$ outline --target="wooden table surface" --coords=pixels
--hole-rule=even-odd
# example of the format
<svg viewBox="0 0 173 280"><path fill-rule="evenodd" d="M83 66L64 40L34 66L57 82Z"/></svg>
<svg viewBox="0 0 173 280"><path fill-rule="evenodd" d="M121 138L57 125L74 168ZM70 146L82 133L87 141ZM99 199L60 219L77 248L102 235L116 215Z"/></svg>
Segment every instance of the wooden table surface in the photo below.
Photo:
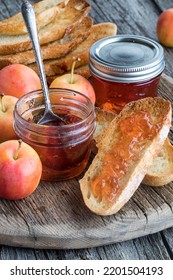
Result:
<svg viewBox="0 0 173 280"><path fill-rule="evenodd" d="M96 260L115 259L120 260L127 259L157 259L166 260L173 259L173 227L163 231L150 235L119 243L94 248L82 249L57 250L53 249L46 250L40 249L32 249L0 245L0 259L3 260L13 259L20 260L39 259L50 260L61 259L72 260L70 259L84 260L91 259ZM111 0L107 1L101 0L88 0L92 7L91 15L94 19L94 22L97 23L106 21L115 22L118 27L118 34L134 34L148 37L157 41L156 28L156 24L159 14L165 9L173 7L173 0L130 0ZM21 0L0 0L0 19L8 18L20 10ZM164 48L166 64L164 73L172 77L173 77L173 48ZM39 1L30 1L34 3Z"/></svg>

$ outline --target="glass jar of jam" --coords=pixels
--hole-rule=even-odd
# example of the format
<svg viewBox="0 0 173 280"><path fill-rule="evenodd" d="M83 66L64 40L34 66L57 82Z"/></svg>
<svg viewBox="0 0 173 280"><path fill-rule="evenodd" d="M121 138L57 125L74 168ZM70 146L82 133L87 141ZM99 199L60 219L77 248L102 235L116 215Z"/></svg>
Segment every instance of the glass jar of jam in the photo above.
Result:
<svg viewBox="0 0 173 280"><path fill-rule="evenodd" d="M65 120L65 124L57 122L47 123L44 125L37 124L38 121L44 113L45 106L42 91L34 91L25 95L18 100L14 112L14 128L17 136L30 145L37 151L41 159L43 167L42 180L56 181L69 179L77 176L83 171L87 164L90 154L93 135L95 128L95 119L94 106L90 100L85 96L77 92L65 89L49 89L50 96L53 112L61 116L61 118Z"/></svg>
<svg viewBox="0 0 173 280"><path fill-rule="evenodd" d="M92 76L92 82L96 95L96 105L106 110L118 113L125 105L131 101L147 97L153 97L158 95L158 86L161 74L163 72L165 65L163 49L160 44L150 39L140 36L118 35L116 36L112 36L99 40L90 47L90 58L89 65Z"/></svg>

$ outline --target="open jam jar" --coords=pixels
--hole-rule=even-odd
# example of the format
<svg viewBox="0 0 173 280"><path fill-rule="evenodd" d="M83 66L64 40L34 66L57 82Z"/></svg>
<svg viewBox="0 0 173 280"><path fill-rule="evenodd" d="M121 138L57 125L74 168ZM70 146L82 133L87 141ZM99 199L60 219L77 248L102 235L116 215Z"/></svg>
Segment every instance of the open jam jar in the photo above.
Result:
<svg viewBox="0 0 173 280"><path fill-rule="evenodd" d="M161 74L163 72L165 65L163 49L158 43L150 39L141 36L120 35L116 36L112 36L99 40L90 47L90 60L89 65L92 76L92 82L96 95L96 105L100 108L118 113L128 102L147 97L153 97L157 96L158 90L158 86Z"/></svg>
<svg viewBox="0 0 173 280"><path fill-rule="evenodd" d="M44 125L37 124L38 121L44 113L45 106L42 91L34 91L23 96L17 101L14 113L14 128L17 136L30 145L37 151L41 159L43 167L42 180L56 181L69 179L77 176L83 171L87 164L90 154L93 135L95 128L95 119L94 106L90 100L85 96L77 92L65 89L49 89L50 96L53 112L61 116L66 122L66 124L55 123L48 123Z"/></svg>

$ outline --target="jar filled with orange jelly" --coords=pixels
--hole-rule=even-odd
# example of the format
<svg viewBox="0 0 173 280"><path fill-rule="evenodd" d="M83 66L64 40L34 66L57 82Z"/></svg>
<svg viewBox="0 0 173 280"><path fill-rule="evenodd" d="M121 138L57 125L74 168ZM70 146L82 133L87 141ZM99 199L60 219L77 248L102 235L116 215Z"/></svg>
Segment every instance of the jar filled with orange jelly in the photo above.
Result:
<svg viewBox="0 0 173 280"><path fill-rule="evenodd" d="M163 72L165 65L163 48L155 41L142 36L120 35L112 36L99 40L90 47L90 60L89 65L92 76L92 82L96 95L96 106L106 110L118 113L128 102L147 97L155 97L158 93L158 86L161 74Z"/></svg>
<svg viewBox="0 0 173 280"><path fill-rule="evenodd" d="M59 115L67 123L63 124L58 122L49 122L42 125L38 124L38 120L42 117L45 107L43 95L41 90L34 91L23 96L17 101L14 113L14 129L18 137L35 149L40 157L43 166L43 170L41 179L44 180L55 181L66 180L78 176L85 168L88 162L91 150L93 135L96 126L95 119L94 106L90 99L84 95L74 91L65 89L52 89L49 90L52 107L54 113Z"/></svg>

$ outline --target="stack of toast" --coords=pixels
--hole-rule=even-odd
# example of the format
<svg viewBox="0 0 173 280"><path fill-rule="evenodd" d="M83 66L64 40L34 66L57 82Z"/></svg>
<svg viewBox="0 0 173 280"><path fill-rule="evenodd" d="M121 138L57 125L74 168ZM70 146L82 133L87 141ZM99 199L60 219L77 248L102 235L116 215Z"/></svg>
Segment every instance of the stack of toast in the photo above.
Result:
<svg viewBox="0 0 173 280"><path fill-rule="evenodd" d="M93 19L88 15L91 9L91 7L86 0L43 0L34 5L39 38L44 65L48 83L51 83L54 78L65 73L70 71L73 61L77 58L78 60L75 67L75 72L80 74L88 78L90 74L88 69L89 49L94 42L104 37L115 35L118 27L113 23L107 22L96 24L93 23ZM17 63L25 64L37 72L37 67L35 61L34 53L32 47L21 13L0 22L0 69L10 64Z"/></svg>

